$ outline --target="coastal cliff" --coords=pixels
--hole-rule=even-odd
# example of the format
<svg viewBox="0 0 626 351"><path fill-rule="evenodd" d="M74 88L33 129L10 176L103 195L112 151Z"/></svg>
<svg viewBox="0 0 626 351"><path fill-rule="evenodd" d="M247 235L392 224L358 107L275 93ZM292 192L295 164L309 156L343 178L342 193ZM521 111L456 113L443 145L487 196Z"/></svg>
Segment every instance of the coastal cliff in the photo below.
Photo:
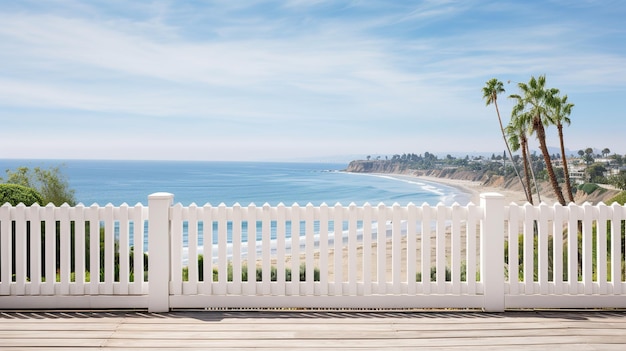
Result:
<svg viewBox="0 0 626 351"><path fill-rule="evenodd" d="M523 192L522 186L516 176L511 176L507 177L495 174L492 170L469 170L461 168L450 167L433 169L411 169L408 164L386 160L356 160L350 162L345 171L359 173L379 173L398 174L431 177L445 179L477 182L486 187L498 188L515 191ZM621 192L620 191L607 189L599 187L589 193L582 191L577 191L575 195L575 202L581 204L585 202L596 203L603 202L608 203L609 200ZM541 194L552 195L552 190L549 183L541 180L538 185Z"/></svg>
<svg viewBox="0 0 626 351"><path fill-rule="evenodd" d="M409 169L408 165L400 163L396 163L388 161L374 160L375 161L363 160L357 160L355 161L351 161L345 171L347 172L364 173L383 173L406 174L412 174L413 170Z"/></svg>

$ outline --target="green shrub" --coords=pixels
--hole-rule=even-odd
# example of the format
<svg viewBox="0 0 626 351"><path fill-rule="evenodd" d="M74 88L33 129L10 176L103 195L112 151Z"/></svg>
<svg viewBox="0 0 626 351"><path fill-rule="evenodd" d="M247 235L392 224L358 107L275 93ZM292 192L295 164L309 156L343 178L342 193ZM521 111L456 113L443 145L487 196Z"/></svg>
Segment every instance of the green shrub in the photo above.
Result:
<svg viewBox="0 0 626 351"><path fill-rule="evenodd" d="M590 194L597 190L599 187L597 184L593 183L583 183L585 184L580 184L577 188L582 191L589 195Z"/></svg>
<svg viewBox="0 0 626 351"><path fill-rule="evenodd" d="M69 187L69 183L66 176L62 173L60 167L52 167L49 169L44 169L37 167L31 169L27 167L19 167L15 170L6 170L6 179L1 181L10 184L16 184L35 189L40 195L43 200L38 204L45 205L52 203L56 206L60 206L64 203L68 203L71 207L77 203L74 196L75 191Z"/></svg>
<svg viewBox="0 0 626 351"><path fill-rule="evenodd" d="M27 206L33 205L34 203L43 204L43 199L42 195L35 190L35 189L20 185L14 184L0 184L0 205L7 203L12 204L10 205L15 206L21 203Z"/></svg>

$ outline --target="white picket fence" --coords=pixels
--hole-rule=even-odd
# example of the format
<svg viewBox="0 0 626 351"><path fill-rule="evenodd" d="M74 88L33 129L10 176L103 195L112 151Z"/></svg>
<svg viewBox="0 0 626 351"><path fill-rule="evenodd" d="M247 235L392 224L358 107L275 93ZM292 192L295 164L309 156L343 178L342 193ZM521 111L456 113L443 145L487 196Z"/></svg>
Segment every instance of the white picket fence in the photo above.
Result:
<svg viewBox="0 0 626 351"><path fill-rule="evenodd" d="M146 309L157 312L183 308L466 308L500 311L513 308L626 308L623 230L626 207L618 205L522 206L506 204L500 194L482 194L480 204L463 206L395 205L275 206L173 205L173 194L159 193L149 196L148 206L37 206L0 206L0 309L69 309L123 308ZM143 252L146 248L149 263L146 271ZM579 227L583 230L579 248Z"/></svg>

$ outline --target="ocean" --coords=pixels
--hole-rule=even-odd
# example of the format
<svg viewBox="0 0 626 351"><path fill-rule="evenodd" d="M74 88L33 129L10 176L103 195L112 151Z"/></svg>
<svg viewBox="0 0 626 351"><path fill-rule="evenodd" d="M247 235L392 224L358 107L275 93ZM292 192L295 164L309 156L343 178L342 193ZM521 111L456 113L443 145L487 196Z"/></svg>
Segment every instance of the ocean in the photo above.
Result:
<svg viewBox="0 0 626 351"><path fill-rule="evenodd" d="M149 195L156 192L168 192L174 194L174 202L187 206L193 203L199 206L209 203L214 206L224 203L229 207L237 203L243 206L253 203L259 207L267 203L274 207L281 203L287 206L297 203L303 207L310 203L319 207L323 202L332 207L338 203L347 206L353 203L357 205L383 203L390 206L396 203L402 205L427 203L434 206L440 203L450 205L456 202L465 206L470 200L470 196L456 188L437 183L424 181L411 176L352 173L343 172L347 164L319 163L224 162L152 161L56 160L12 160L0 160L0 170L16 170L19 166L48 168L57 166L67 178L70 188L74 189L77 202L89 206L93 204L119 206L125 203L131 206L140 203L147 205ZM183 229L183 247L187 247L187 228L185 223ZM204 251L204 240L199 237L200 253ZM273 246L276 232L273 226L271 235ZM148 249L147 235L144 236L144 249ZM213 250L217 250L217 238L213 239ZM186 250L183 256L183 263L187 263ZM232 234L229 229L228 237L230 243ZM261 240L259 227L257 241ZM119 229L116 224L116 238ZM262 249L258 245L257 252ZM2 171L3 178L7 175Z"/></svg>
<svg viewBox="0 0 626 351"><path fill-rule="evenodd" d="M48 168L59 166L75 193L77 201L88 206L95 203L103 206L110 203L116 206L125 203L132 206L137 203L147 204L148 195L157 192L168 192L174 194L174 202L187 206L194 203L200 206L205 204L218 205L222 203L231 206L237 203L243 206L253 203L260 206L266 203L275 206L281 203L288 206L297 203L304 206L310 203L316 206L326 203L329 207L338 203L346 206L352 203L359 205L367 203L374 205L381 203L406 205L411 202L417 205L425 203L435 205L441 202L447 205L457 202L463 206L469 202L470 196L456 188L407 176L379 175L341 172L348 164L324 163L226 162L174 161L121 161L99 160L11 160L0 160L1 177L5 178L4 169L15 170L19 166Z"/></svg>

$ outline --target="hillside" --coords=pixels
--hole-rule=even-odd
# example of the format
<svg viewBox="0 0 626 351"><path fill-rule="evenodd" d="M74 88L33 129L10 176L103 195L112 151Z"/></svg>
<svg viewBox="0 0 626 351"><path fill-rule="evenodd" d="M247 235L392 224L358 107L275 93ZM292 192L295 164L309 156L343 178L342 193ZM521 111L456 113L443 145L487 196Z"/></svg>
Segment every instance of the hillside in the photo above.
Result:
<svg viewBox="0 0 626 351"><path fill-rule="evenodd" d="M497 188L514 191L522 192L523 190L516 176L505 177L497 174L490 170L471 170L459 167L458 168L452 167L433 169L411 169L408 164L383 160L357 160L349 163L345 171L359 173L379 173L398 174L433 177L436 178L477 182L486 187ZM581 204L585 202L595 203L606 202L621 192L619 191L599 187L589 194L579 190L575 195L575 202ZM549 183L544 181L539 181L539 190L541 194L546 196L551 197L553 193Z"/></svg>

